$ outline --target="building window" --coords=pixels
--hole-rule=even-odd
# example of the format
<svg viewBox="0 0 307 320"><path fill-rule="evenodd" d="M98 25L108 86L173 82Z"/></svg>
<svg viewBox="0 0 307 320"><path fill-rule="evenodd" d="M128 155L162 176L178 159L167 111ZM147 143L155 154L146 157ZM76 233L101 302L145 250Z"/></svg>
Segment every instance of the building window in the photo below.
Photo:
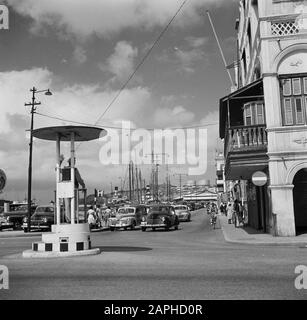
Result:
<svg viewBox="0 0 307 320"><path fill-rule="evenodd" d="M307 124L306 114L307 100L307 75L299 77L297 76L290 78L281 78L280 81L281 85L282 105L283 125L289 126L294 125L303 125Z"/></svg>
<svg viewBox="0 0 307 320"><path fill-rule="evenodd" d="M244 112L245 110L244 120L245 118L245 125L248 126L252 124L252 118L251 107L250 105L246 105Z"/></svg>
<svg viewBox="0 0 307 320"><path fill-rule="evenodd" d="M265 118L264 103L261 101L257 101L255 102L251 102L244 104L243 108L244 112L244 125L246 126L257 125L261 125L265 124Z"/></svg>

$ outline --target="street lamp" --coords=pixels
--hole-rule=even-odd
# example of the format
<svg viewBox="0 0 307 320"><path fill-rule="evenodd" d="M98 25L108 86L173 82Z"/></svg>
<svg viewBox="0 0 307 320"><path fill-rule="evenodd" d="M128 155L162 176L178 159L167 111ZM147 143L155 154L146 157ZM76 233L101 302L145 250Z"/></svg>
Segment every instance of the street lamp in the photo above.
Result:
<svg viewBox="0 0 307 320"><path fill-rule="evenodd" d="M36 110L36 106L41 105L41 102L36 102L35 99L35 94L38 93L45 92L45 95L49 95L48 96L52 95L51 91L49 89L43 90L37 90L34 86L33 88L29 90L32 92L32 102L28 103L25 103L25 106L31 106L31 112L30 110L31 116L30 139L29 148L29 157L28 178L28 232L30 232L31 224L31 199L32 179L32 156L33 136L33 128L34 114Z"/></svg>

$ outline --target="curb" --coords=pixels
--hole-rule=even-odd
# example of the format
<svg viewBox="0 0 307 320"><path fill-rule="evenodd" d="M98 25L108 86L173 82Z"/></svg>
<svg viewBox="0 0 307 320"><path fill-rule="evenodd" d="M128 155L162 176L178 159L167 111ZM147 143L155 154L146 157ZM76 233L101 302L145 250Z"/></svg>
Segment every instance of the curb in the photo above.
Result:
<svg viewBox="0 0 307 320"><path fill-rule="evenodd" d="M24 258L49 258L66 257L83 256L96 255L100 253L100 249L98 248L94 248L94 249L78 251L64 252L39 252L31 250L27 250L23 251L22 256Z"/></svg>
<svg viewBox="0 0 307 320"><path fill-rule="evenodd" d="M230 243L239 244L248 245L271 246L285 246L296 247L300 247L302 246L307 248L307 241L305 242L279 242L281 243L275 242L263 242L255 240L245 240L247 241L241 240L237 240L229 238L226 231L225 232L224 227L220 220L219 218L219 220L224 238L226 242Z"/></svg>

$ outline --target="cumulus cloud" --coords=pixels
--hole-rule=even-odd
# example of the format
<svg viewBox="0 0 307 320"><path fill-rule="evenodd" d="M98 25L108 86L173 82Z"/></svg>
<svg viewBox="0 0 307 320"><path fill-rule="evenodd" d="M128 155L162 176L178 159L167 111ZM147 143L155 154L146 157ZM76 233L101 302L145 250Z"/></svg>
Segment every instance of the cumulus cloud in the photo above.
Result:
<svg viewBox="0 0 307 320"><path fill-rule="evenodd" d="M176 106L172 108L167 107L163 108L157 108L154 110L153 121L156 127L161 128L166 127L179 126L184 125L190 123L194 120L195 116L195 114L184 107L182 106Z"/></svg>
<svg viewBox="0 0 307 320"><path fill-rule="evenodd" d="M71 120L88 124L94 124L115 96L118 91L105 90L98 85L78 85L68 86L63 84L59 86L57 78L47 69L35 68L31 70L0 72L1 115L0 120L0 167L6 171L9 179L8 190L18 191L23 196L25 192L24 184L18 183L27 179L28 153L28 146L29 138L26 133L30 126L30 107L25 107L23 103L31 101L30 86L34 86L40 90L50 88L54 94L48 97L41 93L36 94L36 99L42 103L37 109L34 122L34 128L57 125L68 125L73 123L65 120ZM123 91L110 110L99 124L118 125L119 120L123 119L140 121L146 111L146 106L151 105L151 91L147 88L138 86ZM33 153L33 188L43 180L48 181L54 181L54 167L55 147L53 143L35 139ZM97 140L96 142L80 145L77 151L78 164L81 172L85 172L85 179L91 183L99 183L104 169L99 161L99 150L101 146ZM94 173L91 181L88 176L87 171L82 168L90 163ZM64 119L60 121L41 116L40 113ZM69 154L69 146L63 145L63 152Z"/></svg>
<svg viewBox="0 0 307 320"><path fill-rule="evenodd" d="M139 27L151 28L157 26L165 25L175 13L183 1L173 0L115 0L86 0L76 0L72 1L66 0L7 0L8 5L12 6L18 13L24 16L31 17L33 21L32 31L41 33L44 26L50 26L55 28L67 35L72 35L79 38L85 38L95 33L107 38L110 34L117 33L126 28L141 28ZM190 0L184 7L181 13L174 22L174 26L185 26L201 22L202 19L199 14L199 10L205 6L214 5L228 4L237 0Z"/></svg>
<svg viewBox="0 0 307 320"><path fill-rule="evenodd" d="M126 41L121 41L116 44L114 49L114 53L107 59L106 63L100 65L100 69L103 71L107 71L114 75L113 81L117 80L123 82L127 80L134 70L135 59L138 54L138 49L132 46L132 44Z"/></svg>
<svg viewBox="0 0 307 320"><path fill-rule="evenodd" d="M198 37L188 36L190 37L186 37L185 39L189 46L193 48L198 48L203 46L208 43L209 39L206 37Z"/></svg>
<svg viewBox="0 0 307 320"><path fill-rule="evenodd" d="M181 47L176 46L169 50L164 50L162 54L158 58L159 61L169 64L176 64L178 71L190 74L195 72L195 68L197 63L202 61L204 64L208 62L208 57L205 53L205 47L209 41L207 37L195 37L191 36L185 38L183 43L182 43Z"/></svg>
<svg viewBox="0 0 307 320"><path fill-rule="evenodd" d="M74 61L78 63L78 64L82 64L86 62L87 61L87 57L85 49L80 46L76 46L75 50L74 48L73 57Z"/></svg>
<svg viewBox="0 0 307 320"><path fill-rule="evenodd" d="M194 48L190 50L183 50L176 48L175 52L175 56L179 62L180 64L181 69L185 72L189 73L193 73L195 70L195 63L199 61L204 60L204 53L201 49L197 48Z"/></svg>

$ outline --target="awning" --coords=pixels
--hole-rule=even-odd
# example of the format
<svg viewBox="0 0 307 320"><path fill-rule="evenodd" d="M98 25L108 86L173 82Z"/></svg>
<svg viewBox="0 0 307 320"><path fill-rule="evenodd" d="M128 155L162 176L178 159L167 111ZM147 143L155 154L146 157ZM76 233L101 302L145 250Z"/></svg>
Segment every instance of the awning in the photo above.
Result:
<svg viewBox="0 0 307 320"><path fill-rule="evenodd" d="M224 139L225 135L225 131L228 114L228 103L229 105L229 111L233 108L239 107L246 103L250 101L263 100L263 79L261 78L250 84L237 90L225 97L220 99L219 114L219 125L220 139Z"/></svg>

